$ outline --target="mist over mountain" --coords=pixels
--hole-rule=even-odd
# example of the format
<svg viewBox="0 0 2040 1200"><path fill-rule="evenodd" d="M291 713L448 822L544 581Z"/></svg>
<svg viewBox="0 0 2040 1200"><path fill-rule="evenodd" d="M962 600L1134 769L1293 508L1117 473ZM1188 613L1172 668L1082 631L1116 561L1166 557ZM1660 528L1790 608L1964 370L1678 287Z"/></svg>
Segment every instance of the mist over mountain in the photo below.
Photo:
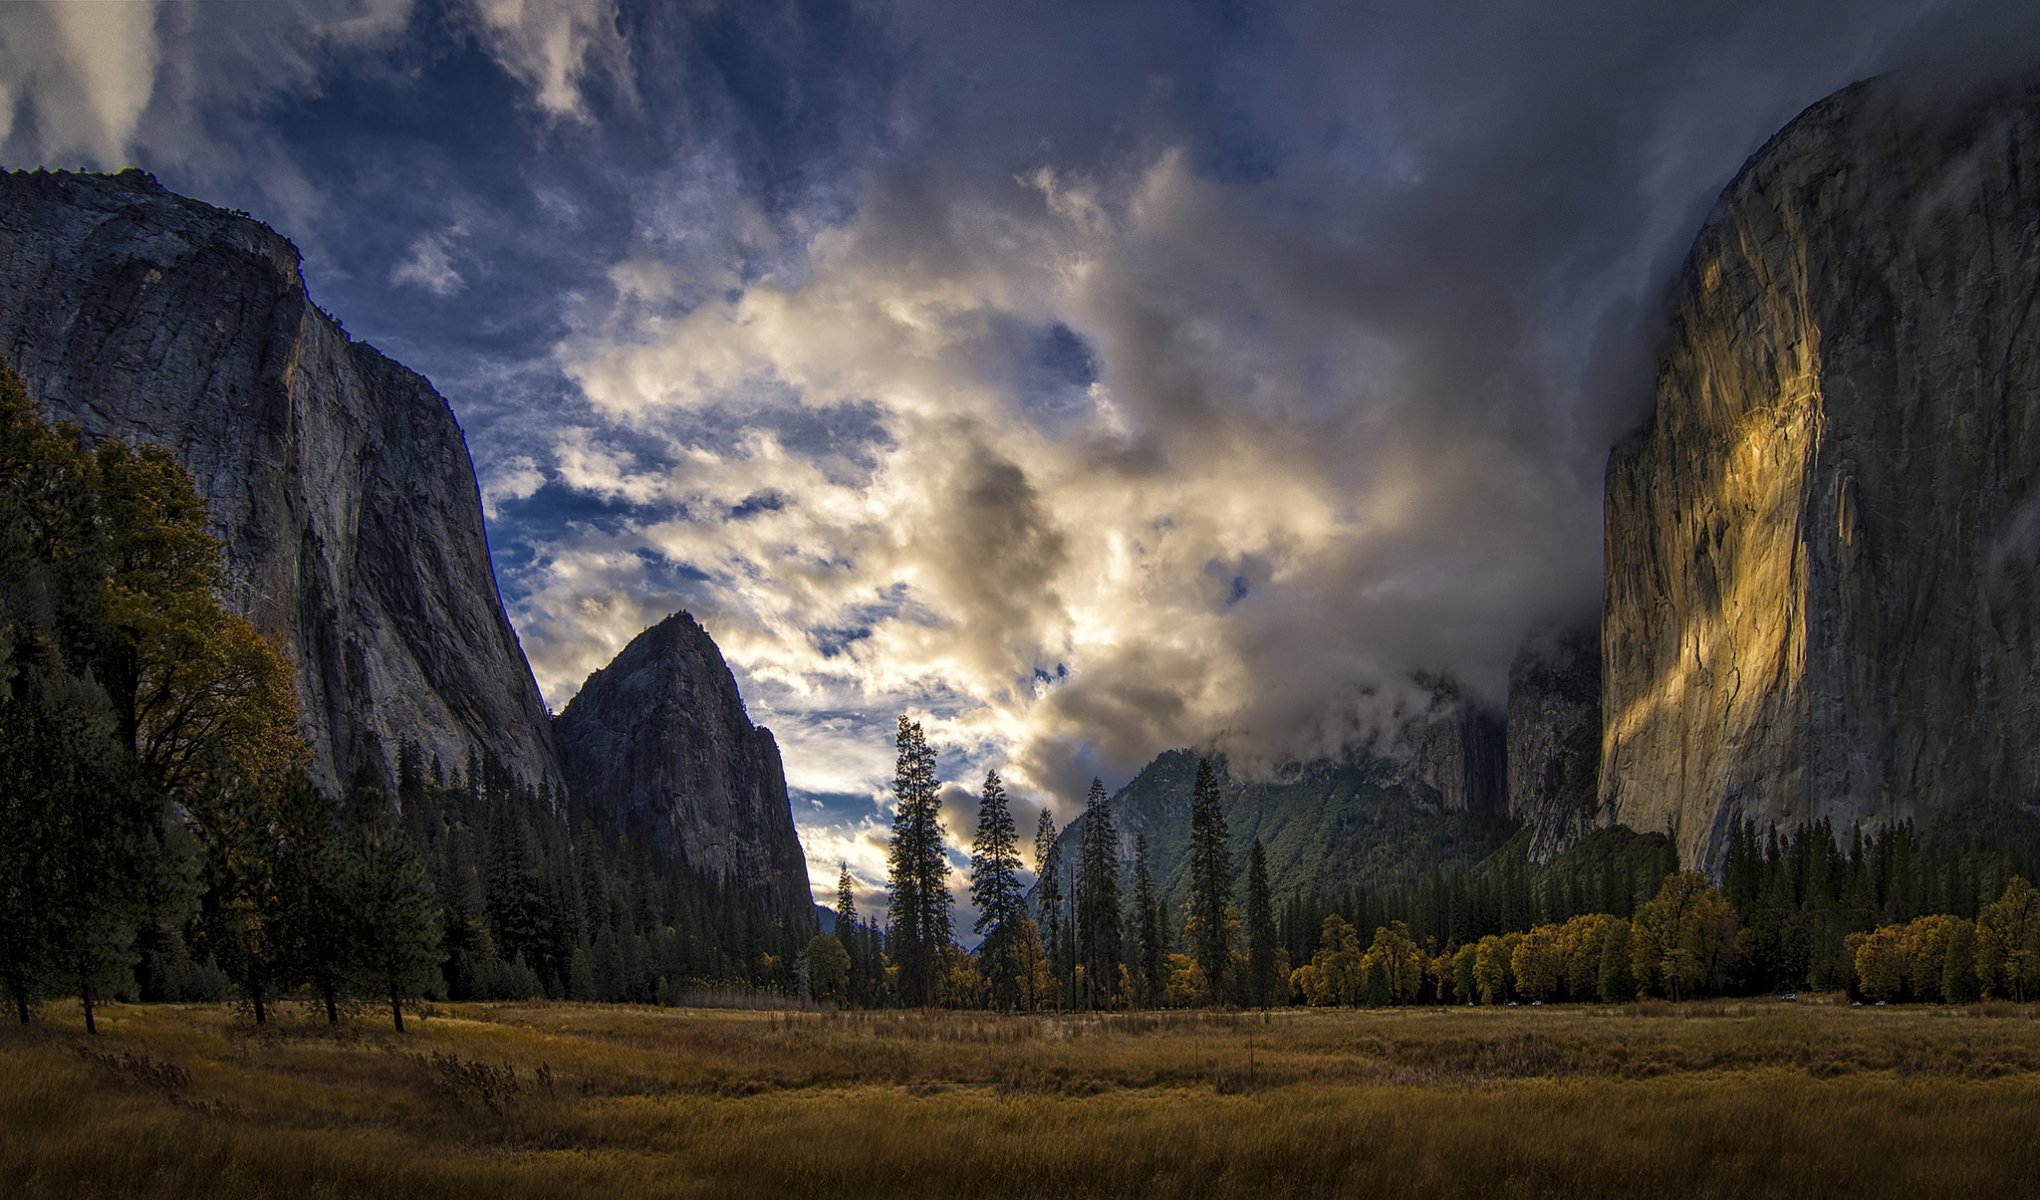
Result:
<svg viewBox="0 0 2040 1200"><path fill-rule="evenodd" d="M891 718L916 712L960 779L999 763L1020 792L1065 814L1093 774L1122 783L1164 747L1220 742L1239 771L1367 746L1421 698L1405 681L1446 675L1498 713L1525 633L1599 609L1601 474L1606 447L1645 414L1668 286L1712 197L1746 157L1800 109L1849 82L1922 58L1943 83L1999 72L2039 40L2030 6L1999 2L1818 4L1640 6L1580 0L1466 21L1435 6L1271 5L959 12L947 6L346 4L292 6L252 32L217 5L11 6L6 52L27 84L5 96L7 162L149 167L175 189L254 211L293 233L324 302L451 397L469 434L508 612L554 707L649 624L684 609L714 632L755 717L775 730L817 864L848 858L877 879Z"/></svg>

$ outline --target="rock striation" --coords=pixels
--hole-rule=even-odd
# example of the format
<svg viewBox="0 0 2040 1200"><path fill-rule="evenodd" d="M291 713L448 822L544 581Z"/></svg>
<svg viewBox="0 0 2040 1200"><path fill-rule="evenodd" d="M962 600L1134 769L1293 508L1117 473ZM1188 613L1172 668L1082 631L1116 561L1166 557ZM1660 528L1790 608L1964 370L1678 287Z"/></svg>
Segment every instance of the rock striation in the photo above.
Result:
<svg viewBox="0 0 2040 1200"><path fill-rule="evenodd" d="M1601 731L1600 646L1595 626L1543 629L1527 640L1509 669L1506 734L1507 814L1530 831L1529 854L1542 862L1595 826L1598 808L1597 779Z"/></svg>
<svg viewBox="0 0 2040 1200"><path fill-rule="evenodd" d="M695 867L753 893L765 895L794 920L813 920L805 858L793 826L780 756L771 732L750 722L733 677L713 640L687 613L677 613L637 636L609 665L592 674L555 722L568 787L577 795L621 815L626 825L677 851Z"/></svg>
<svg viewBox="0 0 2040 1200"><path fill-rule="evenodd" d="M1607 473L1601 799L1604 820L1671 835L1685 861L1717 868L1738 819L1785 824L1826 817L1844 828L1912 817L1930 826L1990 806L2028 806L2039 793L2040 604L2040 221L2040 89L2024 86L1926 105L1889 79L1855 86L1813 106L1766 145L1732 182L1705 223L1679 281L1651 420L1613 451Z"/></svg>
<svg viewBox="0 0 2040 1200"><path fill-rule="evenodd" d="M48 414L77 422L89 435L158 443L172 451L193 476L223 539L229 605L282 643L296 667L301 719L321 782L330 785L364 763L388 776L401 739L410 738L455 770L474 752L490 755L534 784L558 779L547 713L499 598L486 544L478 489L463 437L450 408L426 380L345 334L307 295L296 247L263 224L171 193L137 170L113 176L37 172L0 175L0 348Z"/></svg>

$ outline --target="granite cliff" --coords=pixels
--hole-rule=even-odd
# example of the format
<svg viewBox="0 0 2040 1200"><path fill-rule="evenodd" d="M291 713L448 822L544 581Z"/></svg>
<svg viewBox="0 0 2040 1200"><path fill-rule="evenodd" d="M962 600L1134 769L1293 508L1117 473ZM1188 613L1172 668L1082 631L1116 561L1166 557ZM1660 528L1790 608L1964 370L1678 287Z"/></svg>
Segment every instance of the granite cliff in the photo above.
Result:
<svg viewBox="0 0 2040 1200"><path fill-rule="evenodd" d="M1650 422L1614 450L1607 470L1601 818L1673 837L1684 861L1718 867L1732 824L1832 818L1840 828L1913 817L1930 828L1991 807L2030 806L2040 790L2039 606L2033 601L2040 547L2040 88L1926 104L1884 79L1845 90L1807 110L1754 156L1718 201L1683 268Z"/></svg>
<svg viewBox="0 0 2040 1200"><path fill-rule="evenodd" d="M1596 628L1588 626L1543 629L1528 639L1511 666L1508 683L1506 734L1507 815L1530 831L1529 854L1542 862L1595 825L1598 801L1595 776L1600 761L1600 648Z"/></svg>
<svg viewBox="0 0 2040 1200"><path fill-rule="evenodd" d="M496 592L473 469L454 414L426 380L345 334L307 295L295 246L263 224L168 192L142 172L113 176L37 172L0 175L0 349L49 415L77 422L89 435L157 443L172 451L192 475L224 541L228 604L282 643L297 669L301 721L321 780L330 785L363 763L386 774L406 736L455 770L472 750L492 755L532 783L558 779L546 710Z"/></svg>
<svg viewBox="0 0 2040 1200"><path fill-rule="evenodd" d="M686 860L769 896L804 919L810 911L803 856L792 824L778 754L769 732L752 727L714 643L682 616L649 631L587 686L554 729L497 592L472 465L455 415L425 379L348 336L308 298L295 246L260 222L167 192L151 176L132 171L113 176L39 172L0 174L0 349L49 416L75 421L91 436L153 442L169 449L193 476L224 545L228 605L282 642L296 669L301 719L320 781L329 787L363 764L388 776L401 740L413 739L451 771L465 768L470 752L492 757L533 785L574 780L582 800L621 815L658 813Z"/></svg>
<svg viewBox="0 0 2040 1200"><path fill-rule="evenodd" d="M676 847L690 864L750 892L769 896L781 912L808 921L812 910L804 856L793 826L779 753L770 731L751 725L733 677L711 637L686 613L678 613L638 635L610 664L592 675L557 719L556 728L569 789L600 804L657 845Z"/></svg>

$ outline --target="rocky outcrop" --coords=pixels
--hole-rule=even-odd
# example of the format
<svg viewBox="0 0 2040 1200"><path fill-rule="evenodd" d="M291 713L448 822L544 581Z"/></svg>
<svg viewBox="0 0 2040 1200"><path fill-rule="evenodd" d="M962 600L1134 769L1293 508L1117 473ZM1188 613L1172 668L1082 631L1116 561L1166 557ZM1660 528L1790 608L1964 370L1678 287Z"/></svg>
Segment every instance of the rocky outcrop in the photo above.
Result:
<svg viewBox="0 0 2040 1200"><path fill-rule="evenodd" d="M1879 80L1814 105L1755 156L1719 200L1684 268L1650 424L1615 449L1607 473L1601 796L1605 819L1672 836L1686 862L1718 866L1731 825L1742 817L1785 824L1826 816L1842 827L1914 817L1931 825L1984 805L2029 804L2040 791L2037 577L2040 564L2040 89L2022 88L1928 106L1910 102L1897 83Z"/></svg>
<svg viewBox="0 0 2040 1200"><path fill-rule="evenodd" d="M1491 713L1461 697L1456 686L1439 684L1431 710L1404 725L1397 745L1378 747L1373 757L1402 781L1414 803L1437 807L1438 811L1496 817L1505 810L1506 747L1504 723Z"/></svg>
<svg viewBox="0 0 2040 1200"><path fill-rule="evenodd" d="M812 922L812 907L804 855L793 826L779 752L769 730L751 725L731 673L712 639L688 614L678 613L639 635L608 666L594 673L555 721L568 787L584 800L619 814L626 824L719 879L772 899L778 910L796 921Z"/></svg>
<svg viewBox="0 0 2040 1200"><path fill-rule="evenodd" d="M1544 861L1595 825L1598 802L1596 782L1600 744L1600 648L1596 628L1589 626L1541 630L1527 641L1510 667L1508 683L1507 746L1507 814L1530 831L1529 853L1534 860Z"/></svg>
<svg viewBox="0 0 2040 1200"><path fill-rule="evenodd" d="M496 591L472 465L454 415L426 380L349 337L308 299L294 246L257 221L169 193L143 173L110 176L35 172L0 175L0 348L49 415L74 420L93 436L153 442L169 448L192 474L225 544L228 604L282 642L296 667L302 721L321 780L329 785L364 762L387 775L402 739L409 738L456 770L472 750L491 755L534 784L557 777L547 713Z"/></svg>

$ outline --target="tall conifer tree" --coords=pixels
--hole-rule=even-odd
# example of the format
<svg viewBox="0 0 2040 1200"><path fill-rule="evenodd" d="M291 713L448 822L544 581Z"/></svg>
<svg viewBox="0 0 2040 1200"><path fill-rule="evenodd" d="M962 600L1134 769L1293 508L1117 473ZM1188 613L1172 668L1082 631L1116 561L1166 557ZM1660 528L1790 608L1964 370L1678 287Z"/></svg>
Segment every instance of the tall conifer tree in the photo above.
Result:
<svg viewBox="0 0 2040 1200"><path fill-rule="evenodd" d="M1086 977L1086 1003L1093 1008L1110 1006L1116 998L1120 966L1123 960L1116 830L1102 782L1094 778L1087 797L1085 837L1080 855L1077 909L1082 956Z"/></svg>
<svg viewBox="0 0 2040 1200"><path fill-rule="evenodd" d="M1065 958L1069 956L1070 948L1064 932L1061 850L1057 842L1057 829L1051 813L1044 807L1038 820L1034 843L1035 867L1037 874L1035 897L1038 923L1044 945L1044 953L1059 992L1065 975Z"/></svg>
<svg viewBox="0 0 2040 1200"><path fill-rule="evenodd" d="M1229 901L1232 871L1227 827L1218 786L1208 758L1200 758L1194 788L1191 821L1190 870L1191 874L1190 917L1196 931L1191 943L1199 966L1204 971L1210 1003L1223 1005L1229 994L1226 978L1230 971L1233 940L1232 907Z"/></svg>
<svg viewBox="0 0 2040 1200"><path fill-rule="evenodd" d="M1251 1003L1264 1008L1274 1002L1278 986L1276 965L1277 933L1263 845L1257 836L1251 847L1245 910L1247 949L1248 996Z"/></svg>
<svg viewBox="0 0 2040 1200"><path fill-rule="evenodd" d="M1145 834L1136 838L1132 924L1135 934L1135 976L1142 1003L1151 1006L1159 1004L1165 988L1165 947L1161 908L1152 877Z"/></svg>
<svg viewBox="0 0 2040 1200"><path fill-rule="evenodd" d="M845 860L839 862L835 927L835 935L848 956L847 998L854 1004L864 999L864 963L862 959L859 934L859 917L855 897L856 882Z"/></svg>
<svg viewBox="0 0 2040 1200"><path fill-rule="evenodd" d="M355 830L350 883L354 916L356 980L364 993L388 1001L395 1030L404 1031L403 1007L432 989L438 982L440 957L439 904L419 854L379 788L358 783L349 794L349 818Z"/></svg>
<svg viewBox="0 0 2040 1200"><path fill-rule="evenodd" d="M1016 830L1004 788L996 771L988 771L983 787L971 866L971 895L980 912L973 930L982 936L978 956L994 1003L1003 1010L1011 1011L1021 1000L1020 940L1024 934L1025 906L1018 876L1021 866Z"/></svg>
<svg viewBox="0 0 2040 1200"><path fill-rule="evenodd" d="M835 926L838 938L854 956L854 945L859 917L855 899L855 881L845 860L839 862L839 872Z"/></svg>
<svg viewBox="0 0 2040 1200"><path fill-rule="evenodd" d="M302 771L296 771L284 782L276 801L276 819L279 829L274 880L280 903L280 934L291 965L290 974L310 988L331 1025L338 1023L351 965L351 898L347 884L347 865L335 812L327 798L319 794Z"/></svg>
<svg viewBox="0 0 2040 1200"><path fill-rule="evenodd" d="M950 870L943 842L935 759L920 725L903 716L898 721L895 791L897 805L889 857L891 919L903 1002L923 1006L934 1004L940 967L952 936L948 879Z"/></svg>

